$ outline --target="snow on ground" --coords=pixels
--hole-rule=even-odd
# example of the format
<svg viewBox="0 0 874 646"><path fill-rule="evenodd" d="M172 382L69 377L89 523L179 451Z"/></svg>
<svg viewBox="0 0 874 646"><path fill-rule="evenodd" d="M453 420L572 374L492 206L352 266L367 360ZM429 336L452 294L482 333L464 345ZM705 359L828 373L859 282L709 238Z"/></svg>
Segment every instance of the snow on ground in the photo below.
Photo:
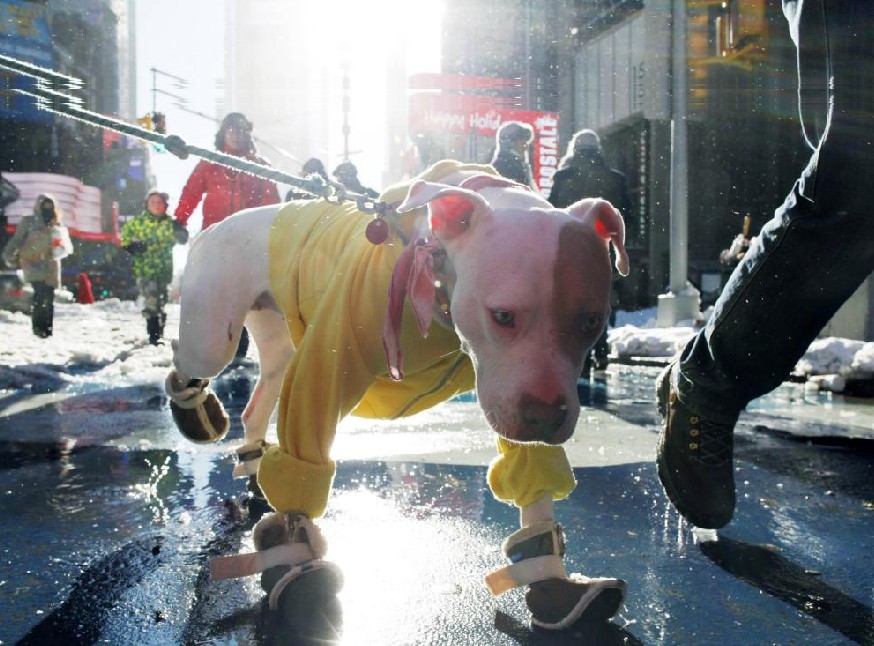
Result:
<svg viewBox="0 0 874 646"><path fill-rule="evenodd" d="M156 347L148 345L144 321L137 303L110 299L90 305L56 302L54 335L46 340L32 335L29 315L0 310L0 406L4 398L28 388L36 392L46 392L45 385L52 384L57 391L59 381L78 391L143 384L161 384L173 360L169 343ZM697 330L691 323L670 328L655 327L656 311L652 309L636 312L618 312L617 325L609 334L612 351L620 360L632 357L665 360L677 354ZM808 375L869 376L874 373L874 344L835 338L824 338L814 342L796 368L796 372ZM178 327L179 305L171 303L168 307L167 337L174 338ZM843 379L817 378L816 382L826 388L840 390ZM255 356L254 348L250 346L250 356Z"/></svg>
<svg viewBox="0 0 874 646"><path fill-rule="evenodd" d="M144 319L137 304L131 301L109 299L90 305L71 303L55 303L54 336L42 339L32 334L30 316L19 312L0 311L0 406L3 396L27 387L37 392L46 392L45 386L59 379L81 389L100 387L106 388L147 383L162 383L172 363L172 352L169 345L155 346L148 345ZM178 326L179 305L169 305L167 331L173 337Z"/></svg>

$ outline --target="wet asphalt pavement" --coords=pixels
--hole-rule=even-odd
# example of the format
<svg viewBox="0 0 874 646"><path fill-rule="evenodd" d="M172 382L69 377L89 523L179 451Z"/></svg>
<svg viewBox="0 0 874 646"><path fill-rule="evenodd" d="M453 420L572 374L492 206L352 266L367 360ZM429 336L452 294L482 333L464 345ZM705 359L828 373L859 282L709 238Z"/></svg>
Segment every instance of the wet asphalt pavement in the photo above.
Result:
<svg viewBox="0 0 874 646"><path fill-rule="evenodd" d="M242 481L231 480L231 452L243 435L238 418L252 386L255 366L232 369L214 383L235 422L227 440L206 448L187 444L176 432L159 386L37 396L23 391L0 402L0 642L7 644L381 644L874 644L874 401L806 393L803 386L788 384L744 413L736 437L738 505L734 521L716 536L701 535L683 523L664 497L652 463L658 428L652 393L657 366L611 366L607 378L579 385L585 408L568 449L579 484L569 500L555 506L568 539L567 569L591 576L618 576L628 580L628 599L611 625L552 633L530 630L521 590L492 599L481 576L503 564L500 542L517 527L517 511L493 500L485 484L486 465L493 454L493 438L474 402L452 402L405 422L344 421L335 446L338 470L328 514L320 523L329 541L329 558L343 569L346 585L334 604L305 601L281 618L269 612L256 578L211 583L207 570L210 557L252 550L251 528L260 510L247 508Z"/></svg>

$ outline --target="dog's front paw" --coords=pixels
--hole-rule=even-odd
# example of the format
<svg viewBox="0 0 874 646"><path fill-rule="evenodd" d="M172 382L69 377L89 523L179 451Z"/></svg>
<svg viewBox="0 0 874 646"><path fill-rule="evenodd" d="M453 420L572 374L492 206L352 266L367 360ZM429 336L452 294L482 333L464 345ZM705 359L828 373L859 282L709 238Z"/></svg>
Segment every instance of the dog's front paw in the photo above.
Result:
<svg viewBox="0 0 874 646"><path fill-rule="evenodd" d="M209 381L204 379L194 379L184 384L180 383L174 370L167 378L164 388L171 399L170 404L171 412L178 429L186 438L195 443L213 443L222 439L229 432L230 420L217 396L208 387Z"/></svg>
<svg viewBox="0 0 874 646"><path fill-rule="evenodd" d="M334 597L343 586L342 573L337 565L323 559L328 548L320 529L304 514L280 514L276 513L261 519L254 529L253 540L256 549L260 551L284 552L286 557L282 563L264 570L261 576L261 587L269 596L269 608L280 610L298 605L304 599Z"/></svg>
<svg viewBox="0 0 874 646"><path fill-rule="evenodd" d="M606 578L591 579L577 574L567 576L564 562L565 548L564 534L560 525L551 521L541 521L520 529L505 540L503 550L511 564L486 576L486 583L494 596L527 584L526 603L531 613L531 623L538 627L553 630L565 629L580 621L594 624L607 622L620 608L625 598L626 584L623 580Z"/></svg>
<svg viewBox="0 0 874 646"><path fill-rule="evenodd" d="M603 623L609 621L618 611L624 601L626 593L626 582L618 579L603 578L591 579L578 575L572 577L548 579L530 584L526 593L526 603L531 613L531 624L545 629L558 630L565 629L579 622L590 623Z"/></svg>

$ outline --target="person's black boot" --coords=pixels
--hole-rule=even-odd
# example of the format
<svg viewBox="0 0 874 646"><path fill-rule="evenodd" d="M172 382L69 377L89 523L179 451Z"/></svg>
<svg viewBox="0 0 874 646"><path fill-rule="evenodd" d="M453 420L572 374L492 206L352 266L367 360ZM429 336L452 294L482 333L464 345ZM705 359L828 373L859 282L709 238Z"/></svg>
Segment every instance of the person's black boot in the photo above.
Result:
<svg viewBox="0 0 874 646"><path fill-rule="evenodd" d="M677 364L672 363L660 375L657 382L658 409L664 419L657 449L657 467L658 475L667 495L680 514L696 527L717 529L726 525L732 518L736 500L733 464L733 424L713 422L695 414L681 402L672 386L671 375Z"/></svg>
<svg viewBox="0 0 874 646"><path fill-rule="evenodd" d="M151 315L146 320L146 325L150 345L158 345L162 337L162 331L163 333L161 322L157 315Z"/></svg>

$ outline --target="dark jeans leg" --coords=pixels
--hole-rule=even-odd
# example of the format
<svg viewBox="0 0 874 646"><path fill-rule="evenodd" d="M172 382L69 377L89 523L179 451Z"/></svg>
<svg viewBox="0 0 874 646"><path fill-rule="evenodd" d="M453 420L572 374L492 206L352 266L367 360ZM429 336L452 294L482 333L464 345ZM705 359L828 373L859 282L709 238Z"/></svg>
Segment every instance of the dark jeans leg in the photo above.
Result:
<svg viewBox="0 0 874 646"><path fill-rule="evenodd" d="M731 424L745 404L779 386L830 318L874 269L874 216L870 212L870 188L874 183L874 86L871 82L872 42L870 32L874 4L805 0L801 14L794 14L794 37L799 48L801 116L807 138L816 148L809 164L774 218L767 223L730 279L718 301L709 324L684 348L675 384L683 403L701 416ZM810 112L826 105L825 117ZM826 124L820 135L819 124Z"/></svg>
<svg viewBox="0 0 874 646"><path fill-rule="evenodd" d="M34 334L41 337L47 337L52 335L53 331L53 309L55 288L42 281L36 281L31 284L34 291L32 305L32 329Z"/></svg>
<svg viewBox="0 0 874 646"><path fill-rule="evenodd" d="M142 277L137 279L137 286L143 301L143 315L146 319L149 342L153 345L157 345L162 337L166 318L165 308L168 298L168 284L162 281Z"/></svg>
<svg viewBox="0 0 874 646"><path fill-rule="evenodd" d="M235 353L235 357L239 358L246 357L249 345L249 335L247 330L244 326L241 331L241 334L237 349Z"/></svg>

